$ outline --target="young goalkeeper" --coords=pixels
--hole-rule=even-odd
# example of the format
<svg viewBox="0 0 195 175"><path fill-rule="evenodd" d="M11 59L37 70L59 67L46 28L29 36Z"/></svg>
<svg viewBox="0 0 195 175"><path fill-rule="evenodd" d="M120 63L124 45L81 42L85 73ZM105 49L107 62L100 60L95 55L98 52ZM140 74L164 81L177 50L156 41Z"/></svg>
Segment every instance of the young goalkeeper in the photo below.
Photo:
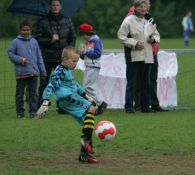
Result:
<svg viewBox="0 0 195 175"><path fill-rule="evenodd" d="M92 163L97 163L98 161L92 155L94 151L92 143L92 135L94 127L94 114L96 109L96 105L94 100L86 94L84 88L80 86L73 76L71 70L75 68L79 59L79 51L73 47L69 46L64 48L62 54L61 60L61 64L57 66L55 70L51 76L50 81L43 93L43 101L42 105L37 112L37 115L41 118L47 113L49 101L53 91L54 92L57 103L60 109L67 112L71 115L83 126L82 130L81 141L81 150L79 158L79 161L83 162Z"/></svg>

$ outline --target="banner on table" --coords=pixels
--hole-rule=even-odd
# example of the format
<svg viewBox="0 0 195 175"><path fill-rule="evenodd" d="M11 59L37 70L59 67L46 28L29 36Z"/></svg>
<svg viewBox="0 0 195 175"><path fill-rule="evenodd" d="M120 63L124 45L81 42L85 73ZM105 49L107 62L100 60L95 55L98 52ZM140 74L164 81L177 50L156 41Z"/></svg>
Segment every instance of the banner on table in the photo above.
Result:
<svg viewBox="0 0 195 175"><path fill-rule="evenodd" d="M97 81L97 96L108 103L108 108L116 109L120 109L124 108L125 98L126 76L126 66L123 52L116 54L112 53L107 55L103 55L101 58L101 68L99 77ZM158 78L157 85L158 83L157 89L159 101L161 106L165 107L172 106L177 106L177 94L175 77L177 73L177 59L175 53L159 52L158 56L159 66ZM76 69L85 70L84 62L80 59L77 65Z"/></svg>
<svg viewBox="0 0 195 175"><path fill-rule="evenodd" d="M176 54L172 52L171 53L163 51L159 51L161 52L158 52L158 71L157 90L157 95L159 100L160 106L165 107L172 107L177 106L177 95L176 80L176 76L178 72L178 67Z"/></svg>

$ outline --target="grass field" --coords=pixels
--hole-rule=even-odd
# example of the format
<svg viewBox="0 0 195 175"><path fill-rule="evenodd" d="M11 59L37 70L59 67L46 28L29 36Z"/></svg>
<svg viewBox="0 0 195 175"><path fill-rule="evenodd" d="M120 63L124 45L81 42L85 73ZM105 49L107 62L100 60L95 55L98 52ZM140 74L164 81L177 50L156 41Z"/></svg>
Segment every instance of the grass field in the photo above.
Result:
<svg viewBox="0 0 195 175"><path fill-rule="evenodd" d="M4 112L1 116L0 125L1 136L0 134L0 174L5 175L19 175L23 174L27 175L33 174L40 175L44 174L59 175L63 174L68 175L78 174L105 175L111 174L116 175L120 174L129 175L195 175L195 130L194 126L195 118L194 119L195 111L175 111L152 114L146 114L138 113L134 115L129 115L119 110L115 111L110 110L106 111L104 115L97 117L97 122L101 120L110 120L115 123L117 130L116 137L110 142L106 143L98 141L94 135L94 143L96 150L96 156L101 162L97 165L90 165L78 163L77 159L79 151L80 130L80 126L69 116L58 115L54 112L50 111L46 119L38 120L32 120L28 119L17 120L14 116L16 112L12 110Z"/></svg>
<svg viewBox="0 0 195 175"><path fill-rule="evenodd" d="M6 56L6 51L9 40L0 40L0 46L1 50L0 57L2 63L0 67L1 72L0 77L1 84L0 85L1 90L0 107L1 112L0 119L0 175L80 175L84 174L91 175L183 175L195 175L195 129L194 125L195 121L195 110L175 110L167 112L150 114L137 113L132 115L124 113L122 110L107 110L103 115L96 118L96 122L103 120L110 120L116 125L117 131L116 137L110 142L100 142L94 135L94 143L96 150L96 156L101 162L96 165L81 164L77 162L80 147L79 143L81 127L68 115L58 115L55 111L51 110L45 119L39 120L32 120L27 117L21 120L16 119L14 106L15 82L12 70L14 70ZM179 73L177 78L179 101L181 105L189 105L193 106L195 104L194 95L194 75L195 55L178 55ZM168 40L161 41L161 49L183 49L182 43L182 39ZM104 39L104 47L110 49L122 48L119 42L114 39ZM81 73L77 71L76 76L81 81ZM191 47L195 45L195 40L192 40Z"/></svg>

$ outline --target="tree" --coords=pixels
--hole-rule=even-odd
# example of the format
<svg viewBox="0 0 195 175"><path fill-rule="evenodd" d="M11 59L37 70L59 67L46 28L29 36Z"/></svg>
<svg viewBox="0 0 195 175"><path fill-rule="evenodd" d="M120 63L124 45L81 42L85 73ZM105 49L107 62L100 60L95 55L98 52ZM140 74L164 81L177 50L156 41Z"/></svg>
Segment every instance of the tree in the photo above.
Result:
<svg viewBox="0 0 195 175"><path fill-rule="evenodd" d="M86 2L77 13L73 16L73 20L76 28L83 23L88 23L93 25L98 34L105 37L112 37L116 38L116 34L129 8L132 4L133 0L100 0L96 1L90 0L86 0ZM173 1L167 0L152 0L152 6L151 13L157 23L157 26L162 38L168 37L170 38L177 37L181 37L182 31L181 21L187 10L192 10L193 14L195 14L195 5L194 0L171 0ZM10 36L15 36L18 32L18 27L19 23L22 19L18 17L15 17L11 14L6 11L8 7L13 0L1 0L0 3L0 23L2 27L0 29L0 35L5 37Z"/></svg>
<svg viewBox="0 0 195 175"><path fill-rule="evenodd" d="M0 28L0 36L2 37L6 37L15 36L17 34L18 30L18 24L19 22L17 18L13 17L13 15L7 12L7 9L9 5L11 2L11 0L1 0L0 7L0 11L1 11L0 15L1 23L0 21L0 26L4 26Z"/></svg>
<svg viewBox="0 0 195 175"><path fill-rule="evenodd" d="M106 37L116 37L116 34L121 22L124 18L127 12L130 5L126 5L124 4L129 4L129 0L125 0L121 1L117 0L98 0L95 4L93 0L88 0L84 7L82 7L80 11L75 15L73 19L75 24L78 28L79 25L83 23L88 23L92 25L98 33L99 34Z"/></svg>
<svg viewBox="0 0 195 175"><path fill-rule="evenodd" d="M116 37L116 33L129 8L132 4L133 0L129 2L129 0L99 0L95 2L92 0L88 0L85 5L85 6L81 8L79 12L77 12L73 19L77 27L82 23L89 23L94 26L98 33L104 36L109 37ZM162 38L168 37L170 38L177 37L181 37L182 29L181 22L182 18L187 10L188 9L194 10L193 6L195 6L192 0L185 1L181 0L153 0L152 5L151 13L157 22L157 26Z"/></svg>
<svg viewBox="0 0 195 175"><path fill-rule="evenodd" d="M157 24L157 27L162 38L172 37L176 37L181 36L181 24L180 20L178 21L179 18L175 15L176 8L175 3L176 2L171 2L167 4L161 4L163 3L159 0L158 0L153 4L153 8L151 10L152 16L154 17Z"/></svg>

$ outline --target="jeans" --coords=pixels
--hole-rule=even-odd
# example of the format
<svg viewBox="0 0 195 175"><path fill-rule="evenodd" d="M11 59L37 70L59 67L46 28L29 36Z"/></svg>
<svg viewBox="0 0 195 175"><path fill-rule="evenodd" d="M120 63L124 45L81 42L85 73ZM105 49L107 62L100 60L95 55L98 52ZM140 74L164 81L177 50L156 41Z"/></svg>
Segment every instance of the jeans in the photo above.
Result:
<svg viewBox="0 0 195 175"><path fill-rule="evenodd" d="M24 106L24 95L25 89L27 86L29 97L29 113L32 113L30 114L36 113L37 109L37 105L38 100L37 93L37 87L38 77L36 76L31 76L26 78L16 79L16 99L15 97L16 109L17 115L19 115L23 116L25 111Z"/></svg>

